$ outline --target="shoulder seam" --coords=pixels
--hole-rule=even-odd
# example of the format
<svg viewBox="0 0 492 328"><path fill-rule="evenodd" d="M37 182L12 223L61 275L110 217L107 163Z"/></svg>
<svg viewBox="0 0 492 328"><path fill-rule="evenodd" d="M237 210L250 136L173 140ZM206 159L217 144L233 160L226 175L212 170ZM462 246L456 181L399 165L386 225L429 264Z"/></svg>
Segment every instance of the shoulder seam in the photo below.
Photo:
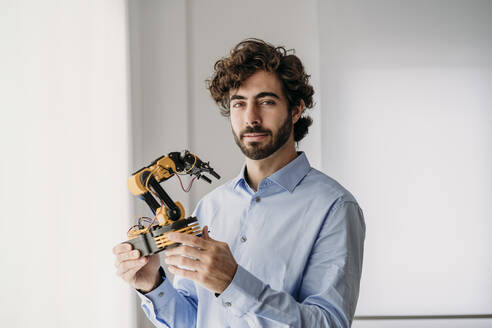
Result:
<svg viewBox="0 0 492 328"><path fill-rule="evenodd" d="M340 199L344 196L340 196L335 202L337 202L340 200L340 204L335 205L335 207L333 209L334 214L339 208L343 206L351 203L355 205L358 209L359 208L359 204L356 201L352 200L341 200Z"/></svg>

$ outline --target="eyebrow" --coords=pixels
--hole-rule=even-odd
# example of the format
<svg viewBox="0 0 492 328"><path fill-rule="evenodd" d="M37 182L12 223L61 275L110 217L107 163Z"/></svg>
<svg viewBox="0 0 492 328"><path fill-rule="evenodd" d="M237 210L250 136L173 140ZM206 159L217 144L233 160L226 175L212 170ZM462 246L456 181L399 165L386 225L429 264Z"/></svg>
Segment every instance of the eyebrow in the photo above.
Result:
<svg viewBox="0 0 492 328"><path fill-rule="evenodd" d="M267 97L272 97L278 99L280 99L280 97L276 94L272 92L260 92L253 98L257 99ZM237 99L247 99L246 97L239 95L233 95L232 97L231 95L230 101Z"/></svg>

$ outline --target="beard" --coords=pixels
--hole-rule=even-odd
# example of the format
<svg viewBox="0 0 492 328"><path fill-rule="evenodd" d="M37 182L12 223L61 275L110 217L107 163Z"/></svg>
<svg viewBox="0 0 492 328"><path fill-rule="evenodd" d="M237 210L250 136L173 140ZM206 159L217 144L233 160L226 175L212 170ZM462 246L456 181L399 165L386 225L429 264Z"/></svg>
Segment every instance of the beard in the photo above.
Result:
<svg viewBox="0 0 492 328"><path fill-rule="evenodd" d="M239 138L233 130L234 140L245 156L253 160L260 160L268 157L274 153L284 145L289 138L293 127L291 115L287 115L286 119L280 127L276 135L273 135L271 131L266 129L263 129L259 126L248 127L240 132ZM273 137L269 143L262 146L262 142L249 142L247 146L242 139L245 133L265 133Z"/></svg>

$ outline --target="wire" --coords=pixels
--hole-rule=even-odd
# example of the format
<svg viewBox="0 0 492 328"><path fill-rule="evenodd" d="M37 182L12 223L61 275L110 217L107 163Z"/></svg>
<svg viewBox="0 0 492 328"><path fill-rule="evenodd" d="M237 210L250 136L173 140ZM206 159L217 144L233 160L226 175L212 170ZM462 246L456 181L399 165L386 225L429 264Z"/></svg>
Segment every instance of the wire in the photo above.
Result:
<svg viewBox="0 0 492 328"><path fill-rule="evenodd" d="M127 235L129 236L131 235L131 231L134 229L138 231L139 230L145 229L144 233L148 232L154 224L156 216L154 219L152 219L148 217L138 217L137 222L138 223L129 228ZM146 227L144 226L146 225L142 224L142 220L150 224Z"/></svg>
<svg viewBox="0 0 492 328"><path fill-rule="evenodd" d="M193 178L190 182L187 188L185 189L183 185L182 181L179 175L177 175L177 177L179 181L181 187L184 192L188 193L190 190L192 185L196 178L197 177L193 177Z"/></svg>
<svg viewBox="0 0 492 328"><path fill-rule="evenodd" d="M158 216L154 216L154 217L150 223L149 224L145 232L145 233L149 232L151 227L153 226L155 221L157 217Z"/></svg>
<svg viewBox="0 0 492 328"><path fill-rule="evenodd" d="M131 230L135 228L136 227L140 229L141 227L142 229L142 226L138 224L134 224L136 225L131 226L128 231L127 234L129 237L130 235Z"/></svg>
<svg viewBox="0 0 492 328"><path fill-rule="evenodd" d="M139 217L138 219L138 223L139 225L143 225L142 222L143 221L147 222L148 223L152 222L152 219L148 217Z"/></svg>
<svg viewBox="0 0 492 328"><path fill-rule="evenodd" d="M157 165L151 172L147 178L146 180L145 187L146 189L150 191L150 187L149 189L148 184L150 179L159 168L161 168L161 166Z"/></svg>

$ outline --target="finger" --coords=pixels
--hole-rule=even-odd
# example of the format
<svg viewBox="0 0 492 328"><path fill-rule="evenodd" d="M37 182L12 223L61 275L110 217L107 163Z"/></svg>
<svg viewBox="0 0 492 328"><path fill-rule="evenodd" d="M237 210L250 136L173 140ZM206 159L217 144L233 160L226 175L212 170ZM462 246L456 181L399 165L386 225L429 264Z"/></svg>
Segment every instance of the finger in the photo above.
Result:
<svg viewBox="0 0 492 328"><path fill-rule="evenodd" d="M179 255L183 255L188 256L199 259L203 256L203 252L196 248L191 246L185 245L179 245L181 246L171 248L164 251L165 256Z"/></svg>
<svg viewBox="0 0 492 328"><path fill-rule="evenodd" d="M121 262L117 269L117 275L121 276L122 275L126 273L128 271L135 268L140 268L147 264L148 260L146 257L143 257L137 260L131 260L123 262Z"/></svg>
<svg viewBox="0 0 492 328"><path fill-rule="evenodd" d="M197 260L191 259L190 258L178 255L173 255L175 256L169 256L165 258L165 263L169 265L180 266L189 268L198 271L201 267L201 262Z"/></svg>
<svg viewBox="0 0 492 328"><path fill-rule="evenodd" d="M117 259L117 261L121 262L129 260L138 259L140 256L140 251L138 250L135 250L131 251L120 253L116 255Z"/></svg>
<svg viewBox="0 0 492 328"><path fill-rule="evenodd" d="M179 268L173 265L170 265L168 268L170 272L174 274L194 281L198 282L198 272Z"/></svg>
<svg viewBox="0 0 492 328"><path fill-rule="evenodd" d="M199 237L192 235L183 233L171 232L167 234L167 238L172 241L178 242L184 244L193 246L198 247L202 249L206 249L207 243L207 241Z"/></svg>
<svg viewBox="0 0 492 328"><path fill-rule="evenodd" d="M132 279L135 275L141 268L142 267L135 267L122 274L121 277L124 281L128 281L128 282L132 280Z"/></svg>
<svg viewBox="0 0 492 328"><path fill-rule="evenodd" d="M204 238L206 240L211 240L211 239L208 232L208 227L206 224L203 228L202 234L202 238Z"/></svg>
<svg viewBox="0 0 492 328"><path fill-rule="evenodd" d="M132 250L133 246L131 244L127 243L122 243L113 247L113 252L115 255L118 254Z"/></svg>
<svg viewBox="0 0 492 328"><path fill-rule="evenodd" d="M119 277L120 276L129 270L137 266L138 265L138 261L128 261L124 262L120 262L116 267L116 273Z"/></svg>

